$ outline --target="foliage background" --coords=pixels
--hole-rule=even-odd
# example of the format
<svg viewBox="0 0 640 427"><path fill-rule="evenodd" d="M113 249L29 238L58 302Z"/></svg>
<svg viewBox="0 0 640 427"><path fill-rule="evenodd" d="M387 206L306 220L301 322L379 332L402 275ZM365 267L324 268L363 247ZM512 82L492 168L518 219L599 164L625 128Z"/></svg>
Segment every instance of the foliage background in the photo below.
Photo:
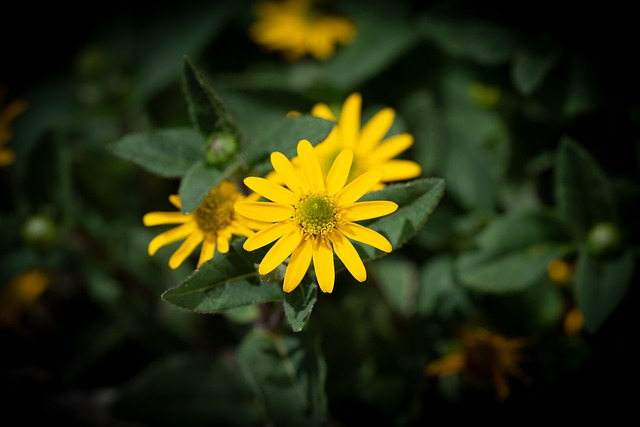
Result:
<svg viewBox="0 0 640 427"><path fill-rule="evenodd" d="M19 161L0 171L1 194L0 283L6 286L17 273L42 267L53 277L45 294L19 316L19 325L3 325L1 370L3 416L26 422L62 422L66 425L117 426L154 425L263 425L272 418L286 419L287 406L276 401L267 412L236 366L238 357L261 364L260 349L241 346L257 318L251 309L226 315L201 315L182 310L160 299L163 292L187 277L194 265L172 271L166 266L169 250L149 258L145 247L156 232L141 226L142 214L167 206L166 197L180 185L176 179L163 179L110 153L109 146L131 132L191 125L180 82L185 53L200 67L250 136L258 136L290 110L306 111L318 101L340 104L349 93L359 91L371 112L386 104L398 110L397 126L417 137L409 156L422 164L425 176L444 177L448 190L427 224L410 243L368 266L371 278L362 286L343 276L332 295L320 295L307 327L322 338L314 344L326 370L326 387L316 384L307 395L321 410L325 402L330 425L358 425L375 421L388 425L421 425L434 420L503 419L557 411L575 420L606 412L611 418L631 411L637 376L637 269L627 272L638 256L638 185L640 108L632 15L622 4L535 2L507 4L462 1L344 2L339 5L365 23L360 32L366 41L325 63L286 64L248 40L249 2L191 2L153 4L103 3L91 11L66 12L57 6L44 6L37 12L18 4L3 31L2 82L10 97L28 100L30 110L14 123L13 148ZM590 327L573 336L562 331L562 313L576 302L573 286L556 287L537 269L534 281L522 280L524 270L506 262L490 272L475 270L503 259L481 249L494 244L500 254L517 231L534 229L532 243L546 242L548 229L539 230L539 215L563 213L570 227L586 228L569 239L571 255L583 254L591 218L579 203L612 199L624 246L612 259L627 259L590 282L598 291ZM532 380L526 385L512 378L510 399L498 403L491 387L467 385L462 378L427 378L422 367L444 354L461 327L481 325L509 336L535 337L522 368ZM584 149L605 178L593 184L568 186L580 190L571 205L557 199L558 158L565 159L565 174L592 177L592 165L573 151L558 154L567 138ZM52 219L56 232L54 238L34 241L24 236L24 227L35 215ZM535 220L518 220L521 212L529 212ZM515 228L500 225L515 217ZM493 238L482 233L496 226ZM286 400L286 390L272 395Z"/></svg>

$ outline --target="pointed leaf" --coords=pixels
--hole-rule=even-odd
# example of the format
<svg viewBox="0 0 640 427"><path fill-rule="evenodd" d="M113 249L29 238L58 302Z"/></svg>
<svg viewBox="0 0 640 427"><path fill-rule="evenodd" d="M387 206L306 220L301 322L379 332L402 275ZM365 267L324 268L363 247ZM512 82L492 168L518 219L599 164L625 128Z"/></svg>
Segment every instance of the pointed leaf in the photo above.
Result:
<svg viewBox="0 0 640 427"><path fill-rule="evenodd" d="M521 290L531 285L546 273L546 269L549 262L570 252L572 248L571 239L566 230L566 224L553 214L540 211L518 211L493 221L478 237L478 248L464 253L458 258L456 268L457 276L461 283L471 288L486 292L511 292Z"/></svg>
<svg viewBox="0 0 640 427"><path fill-rule="evenodd" d="M451 318L456 315L464 314L470 312L473 306L469 296L469 291L455 280L454 267L454 260L452 256L446 255L442 255L433 258L423 265L420 275L420 283L416 300L416 310L418 315L427 316L438 316L446 319Z"/></svg>
<svg viewBox="0 0 640 427"><path fill-rule="evenodd" d="M370 269L372 277L375 277L385 299L391 308L397 313L407 317L412 316L416 310L416 298L419 286L419 272L415 263L409 260L400 257L390 256L379 260L371 265Z"/></svg>
<svg viewBox="0 0 640 427"><path fill-rule="evenodd" d="M284 310L286 318L294 332L300 332L304 327L311 314L313 308L317 300L317 292L318 286L314 283L307 284L303 282L292 292L285 294L284 303Z"/></svg>
<svg viewBox="0 0 640 427"><path fill-rule="evenodd" d="M124 136L107 147L112 153L121 158L133 162L146 170L165 178L178 178L185 174L196 162L202 158L205 140L201 134L192 129L186 128L171 128L154 131L130 134Z"/></svg>
<svg viewBox="0 0 640 427"><path fill-rule="evenodd" d="M242 249L243 239L234 243L227 254L216 254L212 260L204 264L178 285L162 293L162 299L167 302L191 311L201 313L215 313L241 306L283 300L282 281L272 282L261 282L257 270L257 266L266 252L259 250L252 252L247 252Z"/></svg>
<svg viewBox="0 0 640 427"><path fill-rule="evenodd" d="M542 42L529 44L518 49L514 56L511 71L511 77L515 86L522 94L529 95L533 93L542 83L549 72L559 62L561 51L550 42L546 43Z"/></svg>
<svg viewBox="0 0 640 427"><path fill-rule="evenodd" d="M575 282L575 295L578 307L584 316L586 330L592 333L596 332L609 317L625 296L629 287L635 264L634 256L628 251L616 258L604 258L591 255L588 250L584 249L579 252Z"/></svg>
<svg viewBox="0 0 640 427"><path fill-rule="evenodd" d="M281 427L313 426L322 427L326 420L327 405L325 391L326 365L321 353L319 343L304 336L275 335L262 330L255 330L244 338L238 351L238 360L242 369L264 404L267 411L268 420L274 425Z"/></svg>
<svg viewBox="0 0 640 427"><path fill-rule="evenodd" d="M238 163L231 163L226 169L222 170L207 164L203 159L193 164L184 175L180 183L179 192L183 212L187 214L195 210L203 199L209 192L213 188L233 174L239 167Z"/></svg>
<svg viewBox="0 0 640 427"><path fill-rule="evenodd" d="M602 169L585 149L572 139L565 137L560 142L556 160L555 192L556 202L560 212L580 237L584 237L590 228L601 222L615 222L615 207L609 182Z"/></svg>

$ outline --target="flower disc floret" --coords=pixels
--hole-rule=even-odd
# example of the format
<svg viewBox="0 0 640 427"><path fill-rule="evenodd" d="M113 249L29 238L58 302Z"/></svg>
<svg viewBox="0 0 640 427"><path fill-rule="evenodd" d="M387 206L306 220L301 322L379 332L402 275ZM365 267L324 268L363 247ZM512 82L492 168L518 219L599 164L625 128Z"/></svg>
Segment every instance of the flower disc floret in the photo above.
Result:
<svg viewBox="0 0 640 427"><path fill-rule="evenodd" d="M310 234L315 236L319 235L323 236L329 232L333 231L334 228L339 219L338 212L336 208L335 201L331 197L324 195L313 194L304 198L297 204L294 218L300 226L305 234Z"/></svg>

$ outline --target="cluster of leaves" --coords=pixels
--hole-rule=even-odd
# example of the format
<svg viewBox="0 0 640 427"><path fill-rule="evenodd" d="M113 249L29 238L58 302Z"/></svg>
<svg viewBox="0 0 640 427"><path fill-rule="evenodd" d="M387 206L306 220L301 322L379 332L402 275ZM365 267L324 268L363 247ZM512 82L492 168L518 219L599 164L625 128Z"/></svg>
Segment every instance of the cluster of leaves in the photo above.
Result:
<svg viewBox="0 0 640 427"><path fill-rule="evenodd" d="M118 425L120 421L152 425L358 425L369 422L399 426L418 425L446 415L450 420L540 405L575 410L615 403L626 396L608 369L635 364L628 338L633 330L637 250L639 108L631 64L615 62L630 55L611 51L613 38L622 47L623 34L614 32L596 42L577 21L539 7L529 11L545 26L531 28L518 9L481 7L473 2L391 2L382 0L338 2L335 7L358 22L358 36L329 60L288 63L252 44L246 35L251 2L206 2L159 6L153 11L133 9L106 22L59 78L21 84L30 110L15 123L11 147L17 154L16 165L1 171L0 285L22 271L39 267L50 274L49 290L20 320L20 327L1 325L5 348L0 376L12 391L8 406L26 420L62 420L69 425ZM370 278L362 285L340 272L333 295L320 294L310 277L293 294L282 293L279 273L259 278L255 266L263 253L244 253L236 240L228 256L217 256L197 270L192 258L175 271L167 267L171 246L149 258L146 245L159 230L144 227L140 219L145 212L164 210L168 194L178 192L188 213L219 180L267 173L269 152L281 151L290 157L299 138L320 142L334 124L311 116L287 117L289 110L306 111L317 101L337 106L355 90L363 94L363 120L384 105L398 111L392 131L413 133L416 143L406 155L421 164L425 176L409 183L394 185L366 197L396 201L401 207L395 214L366 224L388 236L395 249L389 256L359 245ZM463 377L429 378L423 367L448 351L461 328L478 326L511 336L532 338L523 369L532 380L528 386L513 380L510 400L496 404L494 391ZM559 258L576 267L574 278L564 286L553 285L547 274L548 263ZM211 135L230 134L239 146L213 159L206 152ZM564 315L577 306L585 318L584 329L572 336L562 329Z"/></svg>

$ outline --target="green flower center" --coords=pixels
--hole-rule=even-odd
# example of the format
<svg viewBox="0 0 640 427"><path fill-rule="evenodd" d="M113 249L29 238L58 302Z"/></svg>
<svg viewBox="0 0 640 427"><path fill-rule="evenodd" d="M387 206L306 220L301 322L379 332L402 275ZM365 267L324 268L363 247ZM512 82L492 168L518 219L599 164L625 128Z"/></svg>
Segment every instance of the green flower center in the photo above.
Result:
<svg viewBox="0 0 640 427"><path fill-rule="evenodd" d="M339 218L338 210L336 208L334 200L328 196L324 195L313 194L305 197L297 204L294 219L302 228L305 234L310 234L315 236L320 235L324 235L333 230Z"/></svg>
<svg viewBox="0 0 640 427"><path fill-rule="evenodd" d="M199 228L204 234L210 238L216 238L217 234L228 227L231 223L234 217L234 205L236 197L233 197L235 192L229 193L225 187L219 187L210 191L210 192L193 212L193 216Z"/></svg>

